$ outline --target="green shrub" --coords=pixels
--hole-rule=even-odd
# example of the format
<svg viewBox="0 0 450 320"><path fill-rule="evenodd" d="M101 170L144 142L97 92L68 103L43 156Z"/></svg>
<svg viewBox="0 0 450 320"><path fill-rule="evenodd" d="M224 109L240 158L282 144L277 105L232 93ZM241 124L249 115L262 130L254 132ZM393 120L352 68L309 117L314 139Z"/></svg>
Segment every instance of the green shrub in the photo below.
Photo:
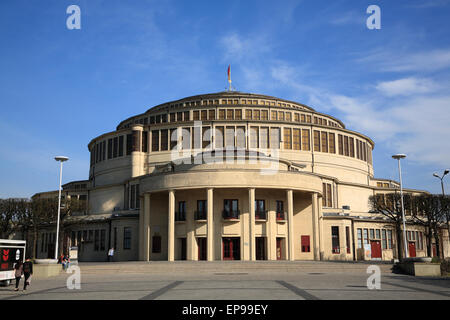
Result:
<svg viewBox="0 0 450 320"><path fill-rule="evenodd" d="M440 258L435 256L436 257L433 257L431 262L434 263L440 263L441 262Z"/></svg>

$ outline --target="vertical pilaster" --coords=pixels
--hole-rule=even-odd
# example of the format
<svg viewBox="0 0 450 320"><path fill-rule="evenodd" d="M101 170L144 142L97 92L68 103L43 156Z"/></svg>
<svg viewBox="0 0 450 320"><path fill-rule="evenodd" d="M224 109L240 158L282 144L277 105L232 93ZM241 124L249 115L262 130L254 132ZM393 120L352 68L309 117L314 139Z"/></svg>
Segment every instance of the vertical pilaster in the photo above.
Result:
<svg viewBox="0 0 450 320"><path fill-rule="evenodd" d="M287 190L287 198L288 226L288 259L292 261L294 260L294 247L293 226L293 191L291 190Z"/></svg>
<svg viewBox="0 0 450 320"><path fill-rule="evenodd" d="M275 206L273 211L272 207L268 206L267 229L266 227L267 233L267 259L270 260L276 260L276 242L275 237L277 233L275 227L276 229L276 208ZM271 201L272 203L276 203L275 201Z"/></svg>
<svg viewBox="0 0 450 320"><path fill-rule="evenodd" d="M142 229L143 233L142 242L141 241L143 250L142 255L144 261L149 261L150 259L150 195L151 194L147 193L144 196L144 205L145 206L141 207L141 211L143 214L143 220Z"/></svg>
<svg viewBox="0 0 450 320"><path fill-rule="evenodd" d="M313 246L314 260L320 260L320 255L319 234L319 215L318 198L317 193L313 193L311 197L312 207L312 215L313 237Z"/></svg>
<svg viewBox="0 0 450 320"><path fill-rule="evenodd" d="M322 204L322 200L319 196L317 201L318 213L318 220L319 226L318 230L319 236L319 246L320 256L320 260L323 260L324 258L324 232L323 221Z"/></svg>
<svg viewBox="0 0 450 320"><path fill-rule="evenodd" d="M213 210L213 189L208 187L207 192L207 260L209 261L213 261L214 259L214 235L213 237L214 231Z"/></svg>
<svg viewBox="0 0 450 320"><path fill-rule="evenodd" d="M175 194L174 190L170 190L169 193L168 214L168 261L174 261L175 247Z"/></svg>
<svg viewBox="0 0 450 320"><path fill-rule="evenodd" d="M250 260L254 261L255 259L256 261L256 253L255 232L255 189L250 187L249 192L249 215L250 219L249 228L249 232L250 240L249 238L250 254Z"/></svg>

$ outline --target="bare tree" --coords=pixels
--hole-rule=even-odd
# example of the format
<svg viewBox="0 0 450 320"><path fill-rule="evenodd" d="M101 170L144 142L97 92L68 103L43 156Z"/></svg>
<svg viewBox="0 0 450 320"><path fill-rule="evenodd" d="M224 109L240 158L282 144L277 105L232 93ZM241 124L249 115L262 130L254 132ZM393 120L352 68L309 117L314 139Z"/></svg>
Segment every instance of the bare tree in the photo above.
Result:
<svg viewBox="0 0 450 320"><path fill-rule="evenodd" d="M402 224L403 220L402 218L401 197L399 193L393 192L394 193L381 194L377 194L369 197L369 207L371 208L371 212L382 215L387 218L390 222L394 223L395 227L397 242L397 247L398 255L399 259L402 259L404 250L403 249L405 244L402 245L403 241L402 232ZM410 209L410 203L411 203L409 194L404 194L404 205L405 211Z"/></svg>

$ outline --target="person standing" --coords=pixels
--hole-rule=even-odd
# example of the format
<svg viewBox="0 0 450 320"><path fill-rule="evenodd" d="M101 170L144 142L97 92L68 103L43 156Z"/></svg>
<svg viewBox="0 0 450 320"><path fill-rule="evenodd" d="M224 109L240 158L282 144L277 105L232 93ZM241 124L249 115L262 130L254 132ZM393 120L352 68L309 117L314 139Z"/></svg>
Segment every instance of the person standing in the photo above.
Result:
<svg viewBox="0 0 450 320"><path fill-rule="evenodd" d="M21 277L22 277L23 273L23 265L22 261L18 261L15 265L14 268L15 274L15 278L16 282L15 291L16 291L20 290L18 289Z"/></svg>
<svg viewBox="0 0 450 320"><path fill-rule="evenodd" d="M28 257L23 265L24 281L24 286L23 290L27 290L27 286L30 285L31 277L31 276L33 273L33 264L29 258Z"/></svg>
<svg viewBox="0 0 450 320"><path fill-rule="evenodd" d="M111 262L113 261L114 252L114 248L110 248L108 252L108 261Z"/></svg>

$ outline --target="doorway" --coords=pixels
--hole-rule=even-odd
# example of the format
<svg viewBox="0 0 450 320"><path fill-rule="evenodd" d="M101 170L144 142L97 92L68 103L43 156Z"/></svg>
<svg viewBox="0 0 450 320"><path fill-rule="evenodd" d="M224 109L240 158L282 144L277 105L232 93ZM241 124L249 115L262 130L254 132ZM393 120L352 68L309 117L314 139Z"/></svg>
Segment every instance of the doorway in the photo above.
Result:
<svg viewBox="0 0 450 320"><path fill-rule="evenodd" d="M284 238L276 238L276 256L277 260L283 260L284 258Z"/></svg>
<svg viewBox="0 0 450 320"><path fill-rule="evenodd" d="M180 250L180 260L186 260L187 258L187 249L186 238L179 238Z"/></svg>
<svg viewBox="0 0 450 320"><path fill-rule="evenodd" d="M207 244L206 237L200 237L202 238L197 238L198 252L198 260L207 260Z"/></svg>
<svg viewBox="0 0 450 320"><path fill-rule="evenodd" d="M379 240L372 240L370 241L371 245L371 258L374 259L381 259L382 257L381 245L381 241Z"/></svg>
<svg viewBox="0 0 450 320"><path fill-rule="evenodd" d="M416 247L415 242L411 241L408 243L409 257L416 257Z"/></svg>
<svg viewBox="0 0 450 320"><path fill-rule="evenodd" d="M240 260L240 238L238 237L235 237L231 238L224 238L222 239L223 251L223 260Z"/></svg>
<svg viewBox="0 0 450 320"><path fill-rule="evenodd" d="M255 241L256 245L256 260L266 260L266 245L265 237L256 237Z"/></svg>

